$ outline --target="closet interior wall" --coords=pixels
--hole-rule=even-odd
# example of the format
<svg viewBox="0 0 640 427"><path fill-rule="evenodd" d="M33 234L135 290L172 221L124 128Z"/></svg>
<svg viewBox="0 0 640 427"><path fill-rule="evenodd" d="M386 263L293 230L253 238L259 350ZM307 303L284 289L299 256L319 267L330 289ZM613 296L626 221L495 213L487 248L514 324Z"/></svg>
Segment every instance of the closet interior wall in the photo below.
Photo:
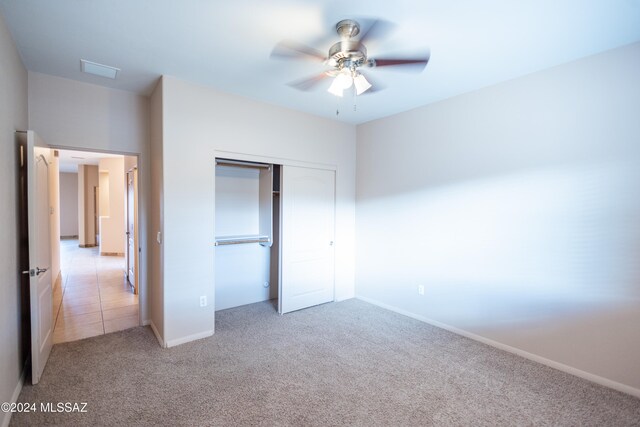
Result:
<svg viewBox="0 0 640 427"><path fill-rule="evenodd" d="M216 165L215 203L216 208L215 215L216 244L215 259L215 309L220 310L277 298L278 284L278 257L271 254L275 247L273 224L278 222L277 211L274 207L274 171L279 167L271 165L262 165L262 167L250 167L224 163Z"/></svg>

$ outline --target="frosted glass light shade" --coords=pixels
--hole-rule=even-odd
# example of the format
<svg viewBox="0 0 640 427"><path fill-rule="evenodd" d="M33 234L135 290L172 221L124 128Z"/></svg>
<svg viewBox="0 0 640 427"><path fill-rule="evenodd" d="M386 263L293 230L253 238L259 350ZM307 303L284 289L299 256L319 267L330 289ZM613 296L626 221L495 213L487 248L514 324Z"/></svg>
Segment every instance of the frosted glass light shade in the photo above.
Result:
<svg viewBox="0 0 640 427"><path fill-rule="evenodd" d="M345 90L352 86L353 82L351 75L343 72L336 76L335 80L342 86L343 90Z"/></svg>
<svg viewBox="0 0 640 427"><path fill-rule="evenodd" d="M342 97L343 95L343 91L351 87L353 83L353 79L350 74L346 73L339 73L335 78L328 90L331 93L337 96Z"/></svg>
<svg viewBox="0 0 640 427"><path fill-rule="evenodd" d="M328 90L328 92L336 96L341 97L343 96L343 89L342 85L337 78L335 78L330 86Z"/></svg>
<svg viewBox="0 0 640 427"><path fill-rule="evenodd" d="M370 88L371 88L371 85L362 74L358 74L353 80L354 86L355 84L356 94L358 95L362 94Z"/></svg>

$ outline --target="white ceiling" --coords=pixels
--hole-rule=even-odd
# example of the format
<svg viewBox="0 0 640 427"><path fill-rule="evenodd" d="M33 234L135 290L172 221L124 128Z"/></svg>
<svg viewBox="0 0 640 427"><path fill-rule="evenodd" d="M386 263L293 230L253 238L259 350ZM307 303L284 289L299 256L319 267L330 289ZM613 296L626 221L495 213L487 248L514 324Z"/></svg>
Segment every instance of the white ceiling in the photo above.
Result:
<svg viewBox="0 0 640 427"><path fill-rule="evenodd" d="M59 172L78 172L78 165L99 165L99 159L108 158L114 158L123 157L122 155L118 155L105 153L68 150L58 150L59 154L58 158L59 160Z"/></svg>
<svg viewBox="0 0 640 427"><path fill-rule="evenodd" d="M0 9L9 26L26 66L30 70L140 93L148 94L159 75L166 74L244 96L334 119L336 108L340 109L339 121L359 123L386 116L640 40L640 0L397 0L393 1L367 0L316 1L306 0L236 0L232 1L180 0L0 0ZM322 72L322 64L269 59L272 47L284 38L296 40L326 51L332 43L335 23L342 18L377 17L395 23L396 27L386 40L367 43L370 57L431 48L431 60L423 74L407 74L378 69L371 72L387 89L357 99L357 111L353 111L353 98L339 99L327 93L324 86L312 93L296 91L285 83ZM80 58L121 68L116 81L80 73Z"/></svg>

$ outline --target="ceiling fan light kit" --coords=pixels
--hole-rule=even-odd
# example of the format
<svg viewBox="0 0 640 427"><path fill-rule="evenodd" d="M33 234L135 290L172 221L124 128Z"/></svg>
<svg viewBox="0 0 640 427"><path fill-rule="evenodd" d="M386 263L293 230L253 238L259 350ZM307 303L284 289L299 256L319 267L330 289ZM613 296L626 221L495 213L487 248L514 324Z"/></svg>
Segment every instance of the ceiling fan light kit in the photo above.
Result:
<svg viewBox="0 0 640 427"><path fill-rule="evenodd" d="M328 90L329 93L339 97L343 97L344 91L352 87L352 85L355 89L356 95L360 95L372 87L372 86L361 73L355 70L348 69L344 69L336 75Z"/></svg>
<svg viewBox="0 0 640 427"><path fill-rule="evenodd" d="M319 50L297 43L283 42L276 46L271 57L312 59L315 61L322 60L323 64L329 69L320 74L307 79L294 82L289 85L300 90L310 90L327 77L334 78L327 92L342 98L344 91L353 87L355 95L360 95L373 88L373 84L369 82L361 70L362 68L399 67L413 66L421 71L427 65L429 58L428 54L420 58L369 58L367 50L364 43L373 38L380 37L385 28L384 21L376 20L371 23L363 34L359 23L351 19L343 19L336 24L336 31L341 39L330 47L326 58ZM358 39L354 38L361 35Z"/></svg>

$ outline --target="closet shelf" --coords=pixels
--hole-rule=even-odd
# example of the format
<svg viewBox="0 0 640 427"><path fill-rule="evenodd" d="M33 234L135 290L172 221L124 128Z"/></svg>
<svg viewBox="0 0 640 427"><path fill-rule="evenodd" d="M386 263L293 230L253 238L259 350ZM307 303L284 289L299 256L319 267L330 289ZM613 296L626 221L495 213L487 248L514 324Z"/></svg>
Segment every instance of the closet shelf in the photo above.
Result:
<svg viewBox="0 0 640 427"><path fill-rule="evenodd" d="M230 245L250 243L270 243L270 238L266 235L238 235L236 236L222 236L216 237L215 246Z"/></svg>

